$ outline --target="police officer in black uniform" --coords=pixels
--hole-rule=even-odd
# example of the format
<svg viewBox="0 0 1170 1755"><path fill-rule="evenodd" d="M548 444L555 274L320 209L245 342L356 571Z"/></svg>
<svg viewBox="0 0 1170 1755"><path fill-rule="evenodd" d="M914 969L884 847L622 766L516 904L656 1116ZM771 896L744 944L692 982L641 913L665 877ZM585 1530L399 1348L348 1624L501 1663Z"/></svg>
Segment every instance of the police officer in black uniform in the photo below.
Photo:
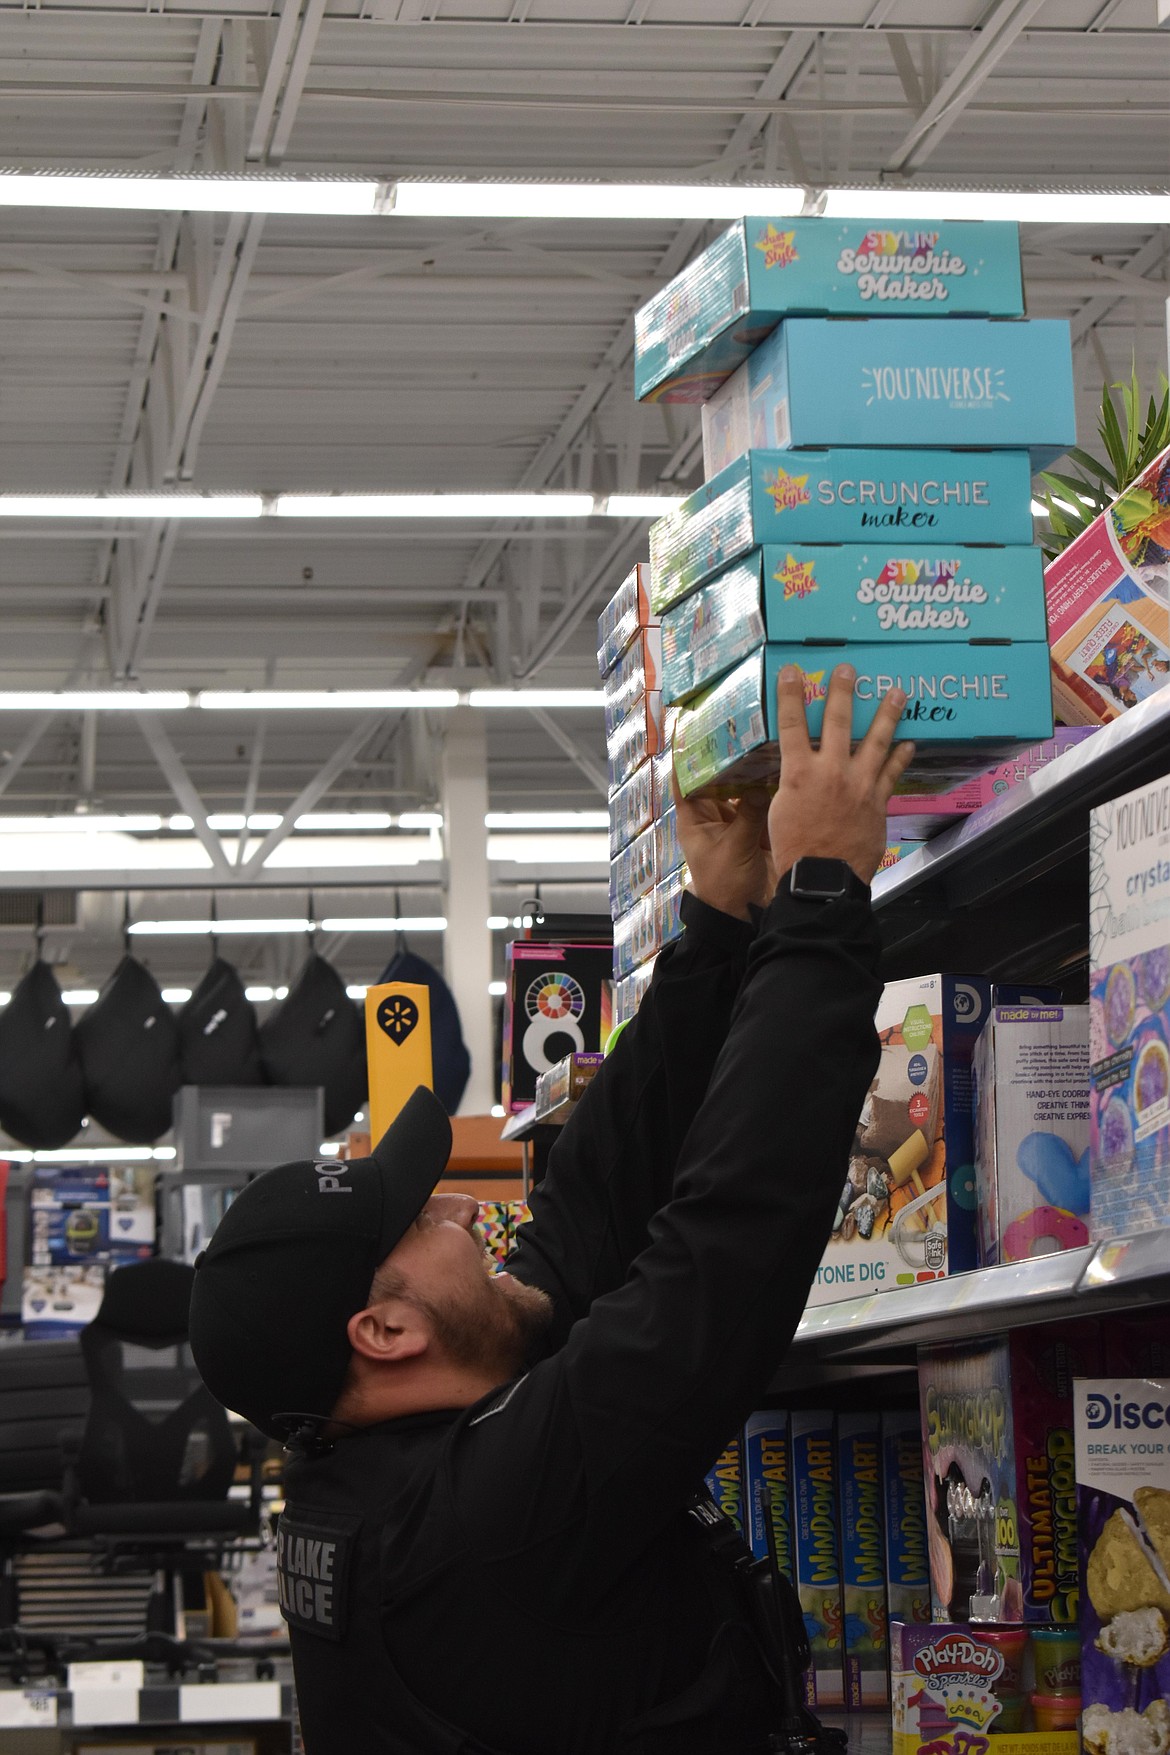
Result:
<svg viewBox="0 0 1170 1755"><path fill-rule="evenodd" d="M887 694L864 741L851 751L852 671L833 673L819 749L808 741L801 673L782 672L778 693L782 780L772 803L679 801L679 830L691 874L682 939L662 952L642 1006L563 1131L505 1274L490 1275L469 1195L433 1193L450 1151L449 1121L429 1091L417 1090L367 1161L289 1164L258 1177L236 1198L197 1267L190 1331L197 1365L215 1395L291 1448L277 1558L307 1755L725 1755L778 1747L776 1670L749 1609L686 1510L707 1466L762 1397L794 1331L827 1240L861 1103L876 1066L877 943L867 887L884 849L885 803L912 750L891 742L905 698Z"/></svg>

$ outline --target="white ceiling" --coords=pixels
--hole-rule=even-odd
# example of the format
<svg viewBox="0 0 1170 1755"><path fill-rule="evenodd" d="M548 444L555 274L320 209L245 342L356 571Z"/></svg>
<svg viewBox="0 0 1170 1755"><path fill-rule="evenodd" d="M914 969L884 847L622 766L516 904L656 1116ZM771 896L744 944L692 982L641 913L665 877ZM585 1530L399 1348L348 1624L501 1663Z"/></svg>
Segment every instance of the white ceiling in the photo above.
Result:
<svg viewBox="0 0 1170 1755"><path fill-rule="evenodd" d="M1170 29L1157 27L1157 0L522 0L262 0L218 7L46 1L35 8L0 4L0 162L30 166L230 170L253 166L369 174L858 181L891 171L915 180L1164 184L1170 176ZM0 484L5 489L94 491L184 483L202 489L683 488L699 479L695 411L632 401L632 312L719 228L704 225L225 218L0 210ZM631 562L646 553L646 524L593 520L586 526L139 525L112 540L102 527L10 523L0 529L0 688L139 680L144 686L354 686L451 677L595 687L594 617ZM1165 364L1166 228L1029 228L1023 233L1029 312L1073 322L1082 442L1091 442L1100 381L1136 365L1147 385ZM0 722L0 813L179 809L154 752L136 724L56 717L27 751L29 721ZM167 722L183 770L209 810L239 810L254 771L256 809L282 811L354 728L351 719L270 715L257 767L255 716L186 714ZM490 725L489 779L492 808L597 808L604 755L598 714L502 714ZM436 802L440 727L415 716L378 721L314 808L406 810ZM111 966L122 902L83 900L84 929L50 938L70 980L96 982ZM166 981L197 976L206 946L158 944L150 958ZM0 927L0 986L28 959L29 935ZM257 971L284 955L244 940L232 952ZM350 940L336 954L356 978L372 951ZM356 893L337 912L389 912Z"/></svg>

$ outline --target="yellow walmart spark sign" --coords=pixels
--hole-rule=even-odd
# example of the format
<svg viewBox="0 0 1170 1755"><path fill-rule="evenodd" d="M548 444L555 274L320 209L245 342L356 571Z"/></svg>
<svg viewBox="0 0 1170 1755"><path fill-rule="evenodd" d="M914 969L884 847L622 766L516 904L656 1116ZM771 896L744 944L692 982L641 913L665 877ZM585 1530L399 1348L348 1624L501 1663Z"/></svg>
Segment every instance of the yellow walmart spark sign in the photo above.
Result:
<svg viewBox="0 0 1170 1755"><path fill-rule="evenodd" d="M369 1114L371 1141L376 1144L419 1084L433 1088L430 1000L429 988L424 984L392 983L368 988L365 1003L369 1082Z"/></svg>

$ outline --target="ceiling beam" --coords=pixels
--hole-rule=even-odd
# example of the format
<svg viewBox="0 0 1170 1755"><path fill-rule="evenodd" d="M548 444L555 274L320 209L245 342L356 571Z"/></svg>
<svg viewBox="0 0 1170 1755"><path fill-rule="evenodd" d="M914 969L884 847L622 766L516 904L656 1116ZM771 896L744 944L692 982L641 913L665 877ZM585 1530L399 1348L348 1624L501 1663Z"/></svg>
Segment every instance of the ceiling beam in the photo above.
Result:
<svg viewBox="0 0 1170 1755"><path fill-rule="evenodd" d="M136 715L141 733L177 801L192 820L194 831L211 860L214 871L221 877L230 877L232 868L217 834L210 826L206 809L159 717L152 712L141 712Z"/></svg>

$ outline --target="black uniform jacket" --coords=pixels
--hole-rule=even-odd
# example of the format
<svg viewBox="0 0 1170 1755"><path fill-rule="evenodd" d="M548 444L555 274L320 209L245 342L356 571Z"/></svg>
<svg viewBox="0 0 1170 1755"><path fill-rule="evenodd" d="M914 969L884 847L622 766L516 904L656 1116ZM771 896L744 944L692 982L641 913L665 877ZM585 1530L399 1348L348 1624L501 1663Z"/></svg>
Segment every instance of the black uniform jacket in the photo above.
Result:
<svg viewBox="0 0 1170 1755"><path fill-rule="evenodd" d="M475 1406L393 1420L342 1439L329 1454L291 1462L281 1544L306 1755L487 1749L505 1755L599 1755L652 1747L674 1751L742 1749L735 1728L742 1684L728 1676L719 1712L655 1742L634 1736L636 1720L691 1689L705 1666L719 1615L682 1508L729 1436L763 1397L797 1323L829 1233L859 1110L876 1066L876 934L866 899L813 903L778 895L754 929L686 897L683 939L663 951L640 1009L563 1131L508 1269L551 1294L557 1315L548 1357Z"/></svg>

